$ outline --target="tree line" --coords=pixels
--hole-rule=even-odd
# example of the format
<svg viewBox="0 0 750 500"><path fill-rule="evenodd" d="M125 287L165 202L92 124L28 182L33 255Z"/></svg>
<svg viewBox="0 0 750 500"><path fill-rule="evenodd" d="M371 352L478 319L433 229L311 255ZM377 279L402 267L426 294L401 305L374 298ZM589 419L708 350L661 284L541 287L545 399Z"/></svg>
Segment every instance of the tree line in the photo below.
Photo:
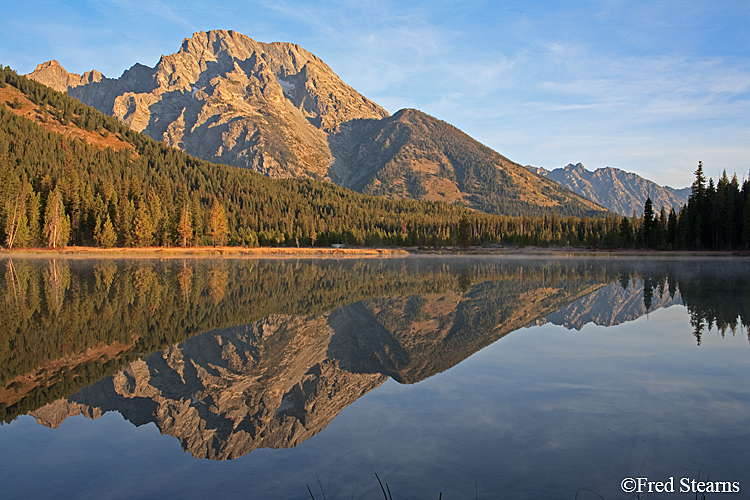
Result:
<svg viewBox="0 0 750 500"><path fill-rule="evenodd" d="M723 250L738 249L747 250L750 243L750 179L744 180L741 185L735 173L730 180L725 170L717 184L710 177L707 183L702 163L699 161L688 202L679 210L670 209L668 214L663 206L659 213L655 213L650 197L645 201L642 217L623 218L620 224L621 245L626 248L649 248L665 250L674 249L703 250Z"/></svg>
<svg viewBox="0 0 750 500"><path fill-rule="evenodd" d="M245 169L208 163L145 136L64 94L21 76L9 68L0 66L0 87L14 86L31 102L42 119L36 121L17 115L5 106L0 106L0 243L8 248L81 246L118 247L237 245L248 246L327 246L333 244L361 246L460 247L494 245L586 246L593 248L747 248L750 235L748 192L750 184L723 177L716 186L703 180L694 185L691 201L680 212L653 214L653 206L640 217L624 218L613 213L602 217L543 215L492 215L441 202L391 200L362 194L322 181L306 179L273 180ZM111 134L130 146L119 151L104 148L48 130L38 121L71 125L106 138ZM25 105L16 98L10 107L20 108Z"/></svg>

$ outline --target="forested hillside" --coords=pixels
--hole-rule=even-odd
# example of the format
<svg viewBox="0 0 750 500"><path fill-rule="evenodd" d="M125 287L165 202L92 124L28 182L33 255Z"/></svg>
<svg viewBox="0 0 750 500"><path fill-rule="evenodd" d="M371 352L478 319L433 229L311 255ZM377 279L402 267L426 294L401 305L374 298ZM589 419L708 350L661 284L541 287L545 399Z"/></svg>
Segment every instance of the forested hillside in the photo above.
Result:
<svg viewBox="0 0 750 500"><path fill-rule="evenodd" d="M365 195L322 181L288 179L276 181L244 169L208 163L133 131L117 121L63 94L20 76L7 67L0 71L1 106L0 111L0 240L7 248L76 245L116 246L265 245L313 246L333 244L435 246L506 242L516 243L595 244L617 227L618 220L551 216L539 217L511 217L487 215L442 202L391 200ZM70 129L86 130L87 136L76 139ZM115 147L101 143L100 139L118 139ZM54 130L67 127L65 135Z"/></svg>

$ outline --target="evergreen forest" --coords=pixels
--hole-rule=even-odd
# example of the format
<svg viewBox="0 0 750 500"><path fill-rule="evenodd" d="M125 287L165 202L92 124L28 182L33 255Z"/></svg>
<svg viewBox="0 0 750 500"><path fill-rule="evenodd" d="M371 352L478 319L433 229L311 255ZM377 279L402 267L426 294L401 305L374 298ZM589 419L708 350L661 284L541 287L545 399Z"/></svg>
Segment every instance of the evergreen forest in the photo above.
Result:
<svg viewBox="0 0 750 500"><path fill-rule="evenodd" d="M208 163L145 136L73 98L17 74L13 69L0 66L0 92L14 96L0 101L0 245L7 248L86 246L109 247L194 246L328 246L335 243L355 246L458 247L498 245L579 246L594 248L714 249L748 249L750 242L750 179L740 183L737 176L706 180L700 163L689 201L680 211L656 211L648 199L642 217L609 214L602 217L561 216L553 212L541 215L492 215L441 202L394 200L360 194L324 181L304 179L274 180L244 169ZM118 140L123 147L107 147L54 130L73 126L93 138Z"/></svg>

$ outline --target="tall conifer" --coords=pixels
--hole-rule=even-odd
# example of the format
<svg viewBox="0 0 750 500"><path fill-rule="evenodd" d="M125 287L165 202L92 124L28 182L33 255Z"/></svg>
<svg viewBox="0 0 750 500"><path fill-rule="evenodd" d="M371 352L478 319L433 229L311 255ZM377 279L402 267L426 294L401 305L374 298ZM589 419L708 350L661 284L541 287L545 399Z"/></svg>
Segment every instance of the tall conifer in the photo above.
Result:
<svg viewBox="0 0 750 500"><path fill-rule="evenodd" d="M215 199L209 215L209 235L211 238L213 246L221 246L226 244L228 240L229 228L226 212L223 205Z"/></svg>
<svg viewBox="0 0 750 500"><path fill-rule="evenodd" d="M70 238L70 221L69 216L65 213L65 209L62 199L62 195L59 188L55 188L48 196L46 205L44 230L46 243L49 248L60 248L66 246Z"/></svg>

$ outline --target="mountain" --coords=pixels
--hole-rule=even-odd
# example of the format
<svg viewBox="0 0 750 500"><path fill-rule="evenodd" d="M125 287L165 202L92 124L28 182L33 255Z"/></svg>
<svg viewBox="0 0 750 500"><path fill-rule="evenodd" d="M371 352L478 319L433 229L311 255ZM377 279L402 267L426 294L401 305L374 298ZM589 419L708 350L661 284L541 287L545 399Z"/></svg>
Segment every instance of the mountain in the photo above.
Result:
<svg viewBox="0 0 750 500"><path fill-rule="evenodd" d="M72 96L146 134L204 160L247 168L275 178L301 177L324 178L359 191L394 198L445 200L487 212L509 214L551 212L576 215L604 213L601 207L545 181L441 121L415 110L404 110L393 116L343 82L322 60L292 43L260 43L236 32L219 30L197 33L184 41L178 53L162 56L154 69L137 63L117 79L106 78L94 70L81 75L68 73L55 60L40 65L28 77Z"/></svg>
<svg viewBox="0 0 750 500"><path fill-rule="evenodd" d="M493 229L503 223L500 217L474 212L460 206L427 201L389 199L364 195L323 180L299 179L273 179L247 169L209 163L133 131L113 117L107 116L71 97L17 74L9 68L0 68L0 245L16 248L49 245L44 229L46 204L51 196L61 201L69 229L54 234L66 234L59 245L133 246L168 245L262 245L327 246L336 242L351 245L445 245L472 240L458 238L458 225L463 219L475 224L477 244L481 228L494 228L482 236L487 243L497 242L498 232ZM222 211L227 220L218 240L212 234L211 220L220 221Z"/></svg>
<svg viewBox="0 0 750 500"><path fill-rule="evenodd" d="M183 42L179 52L162 57L154 68L136 64L117 79L93 78L93 71L81 77L67 73L56 61L39 65L30 77L55 89L64 91L107 114L115 116L133 129L208 161L249 168L272 177L308 176L321 177L326 175L331 159L326 133L338 130L340 123L356 118L382 118L389 114L344 83L318 58L296 45L285 43L264 44L232 31L200 32Z"/></svg>
<svg viewBox="0 0 750 500"><path fill-rule="evenodd" d="M455 204L428 200L394 199L363 194L328 181L305 178L273 179L248 169L206 162L142 134L76 99L0 66L0 243L9 248L74 245L112 247L237 245L250 246L327 246L340 243L357 246L428 246L432 247L504 244L541 244L572 245L602 241L619 222L612 217L601 218L596 224L581 225L578 217L553 218L552 232L540 213L554 210L559 214L582 213L581 204L533 204L529 182L521 196L513 190L503 197L473 193L472 198L514 213L523 212L526 218L487 214ZM444 150L463 162L487 149L443 122L432 119L436 133L444 126L462 143L456 151L448 145ZM499 173L493 164L470 165L461 183L477 173L484 179ZM430 136L413 133L411 124L402 127L404 144L423 145ZM59 207L61 218L48 219L45 215L50 201ZM541 180L559 192L573 193L545 180ZM59 231L45 231L53 223ZM532 180L540 178L522 169ZM48 235L61 236L51 242ZM399 113L392 118L398 126Z"/></svg>
<svg viewBox="0 0 750 500"><path fill-rule="evenodd" d="M331 170L332 178L339 184L364 193L391 198L411 198L458 203L484 212L510 215L533 214L553 211L576 215L602 214L602 208L588 200L545 179L532 174L528 170L480 143L450 124L413 109L404 109L390 117L378 120L356 120L342 125L342 130L330 139L337 155Z"/></svg>
<svg viewBox="0 0 750 500"><path fill-rule="evenodd" d="M544 176L575 192L580 194L609 209L622 215L631 216L634 210L639 216L643 210L646 199L650 196L654 207L657 213L663 205L667 211L673 207L677 210L687 203L687 199L690 193L690 188L675 189L668 186L662 186L641 177L636 174L612 167L600 168L592 172L587 169L580 163L559 168L550 171L540 167L527 167L536 174Z"/></svg>
<svg viewBox="0 0 750 500"><path fill-rule="evenodd" d="M35 80L42 84L61 92L65 92L70 88L74 88L89 84L100 82L105 78L100 72L93 70L80 75L69 73L60 65L58 61L53 60L38 65L35 71Z"/></svg>

